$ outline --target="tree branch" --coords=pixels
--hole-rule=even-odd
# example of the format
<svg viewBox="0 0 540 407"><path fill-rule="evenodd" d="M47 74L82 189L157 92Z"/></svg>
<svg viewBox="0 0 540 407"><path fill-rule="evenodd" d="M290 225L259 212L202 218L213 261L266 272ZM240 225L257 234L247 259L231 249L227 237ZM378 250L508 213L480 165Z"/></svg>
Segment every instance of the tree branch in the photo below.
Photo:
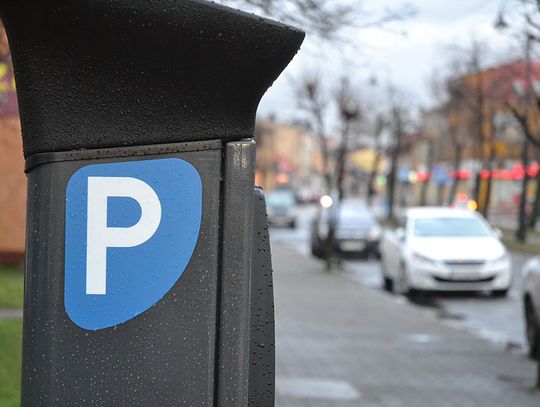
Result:
<svg viewBox="0 0 540 407"><path fill-rule="evenodd" d="M396 8L386 9L381 14L376 14L369 12L362 7L363 3L357 1L353 2L346 0L219 0L223 3L251 10L293 25L301 27L323 39L330 41L341 41L340 33L347 28L364 28L379 27L397 21L401 21L416 14L416 9L406 4Z"/></svg>
<svg viewBox="0 0 540 407"><path fill-rule="evenodd" d="M520 113L516 106L509 102L506 102L505 104L520 125L525 136L533 145L540 148L540 140L535 137L531 134L529 125L529 121L528 117L524 114Z"/></svg>

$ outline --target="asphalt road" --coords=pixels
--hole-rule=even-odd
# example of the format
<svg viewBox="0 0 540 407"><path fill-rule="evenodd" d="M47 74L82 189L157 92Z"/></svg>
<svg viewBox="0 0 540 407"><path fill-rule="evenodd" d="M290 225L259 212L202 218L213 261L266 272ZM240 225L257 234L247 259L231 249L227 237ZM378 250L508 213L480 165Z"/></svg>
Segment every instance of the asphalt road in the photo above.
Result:
<svg viewBox="0 0 540 407"><path fill-rule="evenodd" d="M501 344L512 349L525 351L524 325L520 295L522 282L521 271L522 266L530 256L522 253L512 252L512 257L515 276L514 284L507 298L493 298L487 293L461 295L449 294L430 295L415 302L416 305L436 314L441 320L459 329L465 330L479 336ZM309 257L309 224L314 212L314 207L300 207L299 212L297 229L271 228L271 238L273 243L289 247ZM382 290L380 263L374 259L365 261L347 261L343 263L344 272L348 276L364 285L377 290ZM400 296L395 296L396 301L405 304L408 300Z"/></svg>

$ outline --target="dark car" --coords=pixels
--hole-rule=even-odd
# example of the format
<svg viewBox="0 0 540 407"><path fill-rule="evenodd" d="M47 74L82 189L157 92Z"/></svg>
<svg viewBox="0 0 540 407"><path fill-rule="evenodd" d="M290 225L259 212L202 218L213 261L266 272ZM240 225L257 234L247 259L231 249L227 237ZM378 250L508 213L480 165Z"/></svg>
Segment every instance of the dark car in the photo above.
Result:
<svg viewBox="0 0 540 407"><path fill-rule="evenodd" d="M281 226L286 226L292 228L296 228L296 200L293 192L285 189L272 191L266 194L266 198L268 221L270 225Z"/></svg>
<svg viewBox="0 0 540 407"><path fill-rule="evenodd" d="M337 224L333 252L343 257L357 257L366 258L370 256L380 258L379 247L379 242L381 235L381 228L370 209L362 203L355 202L343 201L337 209L334 205L327 208L320 207L312 223L311 232L311 251L314 256L320 258L324 257L328 232L328 218L332 212L337 210Z"/></svg>

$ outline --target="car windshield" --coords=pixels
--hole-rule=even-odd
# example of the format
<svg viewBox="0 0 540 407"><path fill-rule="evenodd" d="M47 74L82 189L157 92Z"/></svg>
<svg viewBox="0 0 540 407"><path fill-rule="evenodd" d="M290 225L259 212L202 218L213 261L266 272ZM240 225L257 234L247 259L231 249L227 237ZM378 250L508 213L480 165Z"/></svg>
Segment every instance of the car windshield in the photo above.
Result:
<svg viewBox="0 0 540 407"><path fill-rule="evenodd" d="M492 235L489 229L481 220L473 218L445 217L435 218L417 219L414 223L414 236L419 237L488 237Z"/></svg>
<svg viewBox="0 0 540 407"><path fill-rule="evenodd" d="M287 192L275 192L267 195L266 200L268 206L279 207L288 207L293 206L295 202L294 197L291 193Z"/></svg>
<svg viewBox="0 0 540 407"><path fill-rule="evenodd" d="M373 217L372 216L368 209L362 206L358 205L345 204L340 207L340 220L371 222Z"/></svg>

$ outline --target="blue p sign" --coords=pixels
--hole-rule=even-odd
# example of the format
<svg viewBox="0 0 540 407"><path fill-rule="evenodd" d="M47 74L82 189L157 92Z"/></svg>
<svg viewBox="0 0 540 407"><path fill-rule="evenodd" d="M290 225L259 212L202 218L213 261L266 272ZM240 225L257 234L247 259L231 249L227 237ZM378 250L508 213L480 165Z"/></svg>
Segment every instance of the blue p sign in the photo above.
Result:
<svg viewBox="0 0 540 407"><path fill-rule="evenodd" d="M163 159L88 165L78 170L69 180L66 196L65 284L64 297L66 312L74 323L87 330L98 330L114 326L136 317L157 303L178 281L192 256L198 237L202 213L202 186L199 174L192 165L180 159L169 158Z"/></svg>

